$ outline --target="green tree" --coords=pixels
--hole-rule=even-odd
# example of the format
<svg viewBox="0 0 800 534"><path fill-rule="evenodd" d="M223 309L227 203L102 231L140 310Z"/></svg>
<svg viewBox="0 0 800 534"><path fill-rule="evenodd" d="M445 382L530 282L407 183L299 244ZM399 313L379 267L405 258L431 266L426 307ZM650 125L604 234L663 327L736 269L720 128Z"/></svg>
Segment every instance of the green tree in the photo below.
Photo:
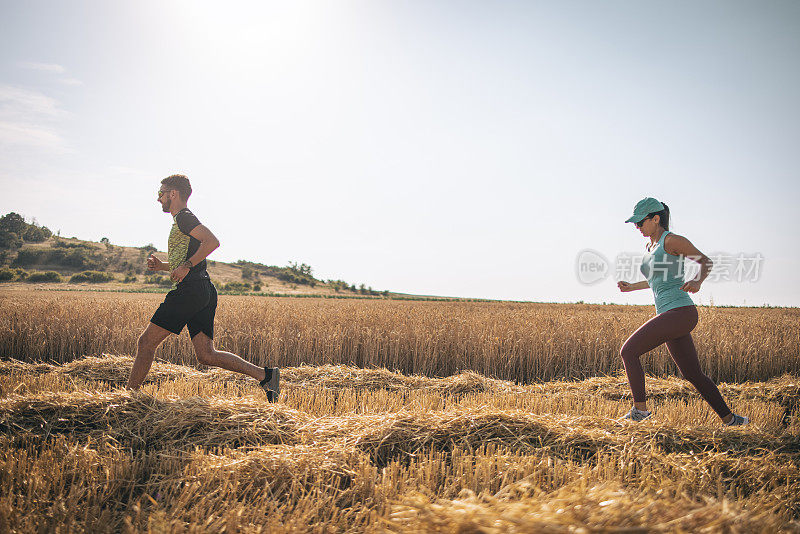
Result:
<svg viewBox="0 0 800 534"><path fill-rule="evenodd" d="M23 244L23 240L17 233L4 230L0 230L0 248L7 249L14 249L19 248Z"/></svg>
<svg viewBox="0 0 800 534"><path fill-rule="evenodd" d="M25 222L23 217L15 212L11 212L1 218L0 219L0 230L4 230L8 232L13 232L19 236L23 235L28 225Z"/></svg>
<svg viewBox="0 0 800 534"><path fill-rule="evenodd" d="M33 225L29 225L25 231L23 235L24 241L31 242L39 243L45 241L49 237L43 228Z"/></svg>

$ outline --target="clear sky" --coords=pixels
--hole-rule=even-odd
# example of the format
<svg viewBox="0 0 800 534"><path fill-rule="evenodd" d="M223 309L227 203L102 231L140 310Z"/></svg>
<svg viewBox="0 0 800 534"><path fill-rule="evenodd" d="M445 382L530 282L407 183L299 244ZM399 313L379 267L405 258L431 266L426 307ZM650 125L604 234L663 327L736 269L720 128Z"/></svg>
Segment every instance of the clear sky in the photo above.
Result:
<svg viewBox="0 0 800 534"><path fill-rule="evenodd" d="M187 173L195 189L188 205L223 243L212 259L285 265L290 260L311 264L317 277L412 293L525 300L652 303L649 291L621 294L615 287L617 257L642 254L644 240L626 219L638 199L652 195L671 206L674 230L709 255L761 257L758 273L739 280L707 282L696 299L702 303L800 306L800 258L796 209L800 195L800 2L500 1L220 2L202 1L0 1L0 212L16 211L68 236L139 246L151 242L164 251L171 221L155 202L160 179L172 173ZM608 258L609 277L585 286L576 274L577 255L588 248Z"/></svg>

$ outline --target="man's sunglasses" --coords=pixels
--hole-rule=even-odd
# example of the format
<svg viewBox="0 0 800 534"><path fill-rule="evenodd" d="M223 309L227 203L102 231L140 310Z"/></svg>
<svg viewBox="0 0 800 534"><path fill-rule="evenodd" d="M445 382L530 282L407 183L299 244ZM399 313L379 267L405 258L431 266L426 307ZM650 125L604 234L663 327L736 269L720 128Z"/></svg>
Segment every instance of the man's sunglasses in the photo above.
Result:
<svg viewBox="0 0 800 534"><path fill-rule="evenodd" d="M158 198L161 198L162 195L171 191L173 190L158 190Z"/></svg>

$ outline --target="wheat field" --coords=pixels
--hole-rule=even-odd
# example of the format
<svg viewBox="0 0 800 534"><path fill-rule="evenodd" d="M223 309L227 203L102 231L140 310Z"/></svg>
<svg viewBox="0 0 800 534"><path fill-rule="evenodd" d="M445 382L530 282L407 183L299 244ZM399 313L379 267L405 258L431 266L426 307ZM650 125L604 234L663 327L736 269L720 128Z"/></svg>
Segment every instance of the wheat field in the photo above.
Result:
<svg viewBox="0 0 800 534"><path fill-rule="evenodd" d="M289 367L304 365L341 364L364 368L382 367L403 373L443 378L467 369L489 377L524 383L565 378L578 379L621 372L623 368L618 352L624 340L654 313L652 306L633 306L483 302L451 302L272 298L221 296L215 326L215 345L262 365ZM134 354L137 339L164 295L49 291L0 291L0 354L7 358L64 363L86 355ZM765 309L699 308L700 322L693 334L706 374L718 381L766 380L787 373L800 375L800 308ZM165 361L187 365L196 364L188 336L170 336L157 355ZM646 372L657 376L672 376L678 372L663 346L643 360Z"/></svg>
<svg viewBox="0 0 800 534"><path fill-rule="evenodd" d="M166 343L141 391L124 390L137 337L160 300L153 295L34 292L0 294L0 532L546 532L800 532L800 392L797 309L703 309L695 337L703 365L733 409L752 417L752 426L726 429L688 383L678 377L665 352L655 351L645 359L653 419L636 425L618 422L631 403L618 355L619 346L653 311L643 307L495 303L356 301L222 297L218 314L217 345L259 363L282 366L281 402L270 405L252 379L195 365L186 333Z"/></svg>

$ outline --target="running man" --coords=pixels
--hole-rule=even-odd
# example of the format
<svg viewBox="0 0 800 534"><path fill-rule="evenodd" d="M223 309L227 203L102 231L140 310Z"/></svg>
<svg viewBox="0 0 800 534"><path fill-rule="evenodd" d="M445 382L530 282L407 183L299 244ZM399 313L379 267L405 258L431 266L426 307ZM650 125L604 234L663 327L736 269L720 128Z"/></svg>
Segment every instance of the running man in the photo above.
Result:
<svg viewBox="0 0 800 534"><path fill-rule="evenodd" d="M635 404L623 419L637 422L649 418L651 414L646 405L645 376L639 357L665 343L670 354L685 378L693 385L727 426L738 426L747 424L749 419L731 412L713 381L702 372L691 334L698 321L698 312L688 293L696 293L712 268L712 261L685 237L669 232L669 207L653 198L647 197L637 203L632 216L625 221L634 223L644 237L649 238L648 251L643 260L640 270L648 280L634 283L623 281L617 283L622 292L653 288L657 315L645 323L626 340L620 352ZM687 281L683 279L684 256L700 264L700 272L695 279Z"/></svg>
<svg viewBox="0 0 800 534"><path fill-rule="evenodd" d="M129 379L128 388L139 389L151 366L157 348L170 333L179 335L183 328L187 327L198 360L201 364L218 367L248 375L256 379L265 391L270 402L276 401L279 394L279 368L258 367L231 353L217 350L213 346L213 325L217 303L217 293L206 270L206 257L219 246L219 241L196 217L187 207L187 202L192 190L189 180L185 175L172 175L162 180L157 199L164 212L172 214L173 222L168 241L168 262L163 262L152 254L147 259L147 268L152 271L169 271L171 279L177 284L156 311L147 327L138 339L136 356Z"/></svg>

